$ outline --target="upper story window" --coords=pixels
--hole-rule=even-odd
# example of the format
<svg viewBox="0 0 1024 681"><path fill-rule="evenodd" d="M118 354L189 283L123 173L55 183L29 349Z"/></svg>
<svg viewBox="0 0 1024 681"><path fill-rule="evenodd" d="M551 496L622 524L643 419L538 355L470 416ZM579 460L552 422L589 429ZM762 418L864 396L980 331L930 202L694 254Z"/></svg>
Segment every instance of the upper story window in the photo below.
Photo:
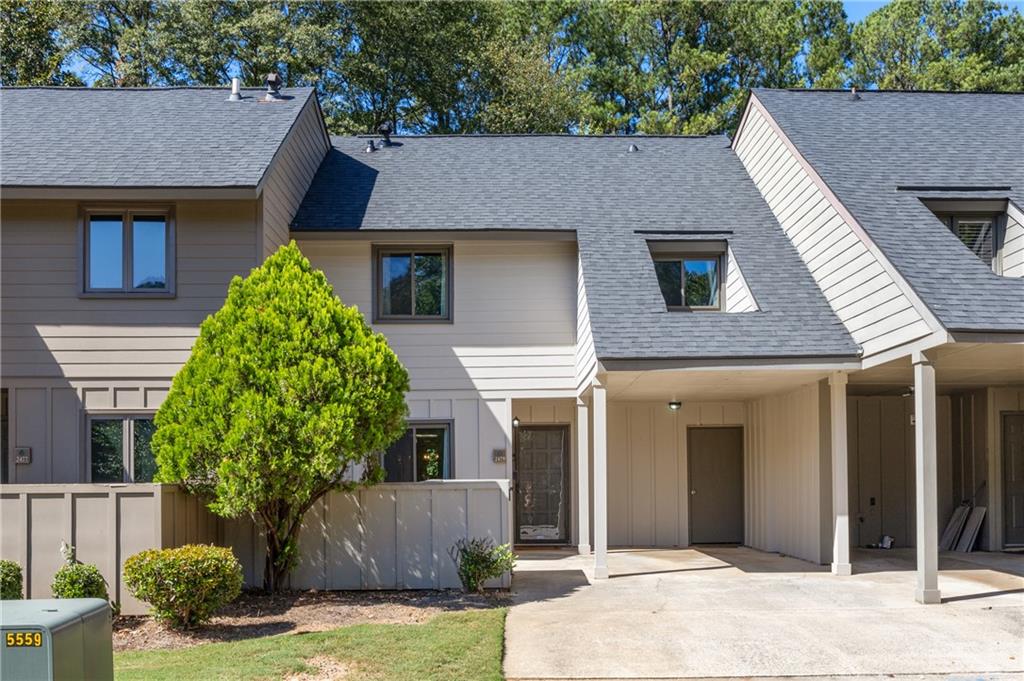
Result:
<svg viewBox="0 0 1024 681"><path fill-rule="evenodd" d="M998 215L940 215L940 217L959 239L976 255L985 262L991 263L993 259L995 233L997 226Z"/></svg>
<svg viewBox="0 0 1024 681"><path fill-rule="evenodd" d="M654 266L660 288L667 307L671 309L704 310L722 310L722 254L717 252L698 252L681 254L654 252Z"/></svg>
<svg viewBox="0 0 1024 681"><path fill-rule="evenodd" d="M174 294L174 259L173 216L169 209L130 209L124 210L90 209L85 212L83 219L83 235L84 293L89 294L112 295L148 295L165 296Z"/></svg>
<svg viewBox="0 0 1024 681"><path fill-rule="evenodd" d="M404 436L392 445L383 456L382 462L386 477L385 482L414 482L438 479L446 479L452 476L451 466L450 423L414 423L407 430Z"/></svg>
<svg viewBox="0 0 1024 681"><path fill-rule="evenodd" d="M375 321L408 321L412 322L451 321L452 292L451 287L451 246L412 246L408 247L377 247L375 258Z"/></svg>

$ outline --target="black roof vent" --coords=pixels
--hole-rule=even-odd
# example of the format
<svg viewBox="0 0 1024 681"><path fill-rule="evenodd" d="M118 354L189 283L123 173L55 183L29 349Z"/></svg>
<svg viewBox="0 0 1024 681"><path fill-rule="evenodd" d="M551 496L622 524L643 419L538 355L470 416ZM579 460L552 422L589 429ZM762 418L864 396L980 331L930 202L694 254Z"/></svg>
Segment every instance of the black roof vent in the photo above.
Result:
<svg viewBox="0 0 1024 681"><path fill-rule="evenodd" d="M634 153L639 151L639 147L635 144L631 143L628 148L628 152L630 153Z"/></svg>
<svg viewBox="0 0 1024 681"><path fill-rule="evenodd" d="M372 140L368 140L365 150L366 153L371 153L376 151L376 147L373 140L371 139Z"/></svg>
<svg viewBox="0 0 1024 681"><path fill-rule="evenodd" d="M383 136L382 145L386 147L392 146L392 143L390 139L390 135L392 131L391 126L389 122L383 122L378 128L378 132Z"/></svg>
<svg viewBox="0 0 1024 681"><path fill-rule="evenodd" d="M270 102L283 101L283 98L280 93L280 89L283 83L283 79L277 72L267 74L265 81L267 86L267 90L264 100Z"/></svg>

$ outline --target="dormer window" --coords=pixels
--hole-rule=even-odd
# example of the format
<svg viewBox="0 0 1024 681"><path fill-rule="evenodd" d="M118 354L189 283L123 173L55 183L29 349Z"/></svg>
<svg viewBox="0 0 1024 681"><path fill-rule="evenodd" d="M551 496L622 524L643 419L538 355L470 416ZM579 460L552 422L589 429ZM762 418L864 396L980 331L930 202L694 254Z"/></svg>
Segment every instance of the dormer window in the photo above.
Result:
<svg viewBox="0 0 1024 681"><path fill-rule="evenodd" d="M957 237L976 255L986 263L991 263L993 255L993 245L998 216L993 214L983 215L952 215L940 216Z"/></svg>
<svg viewBox="0 0 1024 681"><path fill-rule="evenodd" d="M685 309L718 310L721 306L721 255L693 254L674 257L657 256L654 262L657 278L667 307L671 309Z"/></svg>

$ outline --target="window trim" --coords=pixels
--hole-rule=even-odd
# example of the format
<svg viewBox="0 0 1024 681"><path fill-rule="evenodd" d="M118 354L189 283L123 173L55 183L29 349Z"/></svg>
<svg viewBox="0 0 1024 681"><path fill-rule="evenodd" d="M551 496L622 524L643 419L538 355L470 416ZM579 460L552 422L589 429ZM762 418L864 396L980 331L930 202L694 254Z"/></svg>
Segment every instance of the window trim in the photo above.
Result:
<svg viewBox="0 0 1024 681"><path fill-rule="evenodd" d="M454 429L454 419L406 419L406 430L413 430L413 481L407 481L389 482L385 484L400 484L398 485L429 483L439 480L449 480L456 479L455 462ZM448 476L432 480L416 481L415 430L420 428L444 428L446 433ZM386 471L384 459L387 454L386 450L380 453L379 462L382 470ZM445 466L442 462L442 474Z"/></svg>
<svg viewBox="0 0 1024 681"><path fill-rule="evenodd" d="M131 426L136 419L143 420L154 420L157 412L140 410L126 412L106 410L95 410L86 414L84 431L86 458L85 467L85 476L88 484L152 484L150 483L136 483L134 479L135 475L134 444L134 430ZM91 429L93 421L105 421L122 421L122 465L123 473L121 482L92 482L92 450Z"/></svg>
<svg viewBox="0 0 1024 681"><path fill-rule="evenodd" d="M652 253L652 262L679 262L681 266L682 287L681 292L682 305L669 305L665 303L667 310L672 311L721 311L725 309L725 270L726 252L718 250L699 250L698 249L676 252L658 252ZM717 260L718 289L717 304L713 306L690 306L685 304L685 297L686 273L685 264L687 260ZM660 295L662 293L656 274L656 282ZM664 303L664 294L662 298Z"/></svg>
<svg viewBox="0 0 1024 681"><path fill-rule="evenodd" d="M997 274L1001 273L1002 240L1005 227L1004 213L974 210L961 212L953 211L943 211L936 214L957 240L965 247L971 250L961 239L958 229L958 222L979 222L986 221L991 224L991 245L992 251L990 265ZM972 255L978 256L978 254L971 251ZM980 256L978 259L985 262Z"/></svg>
<svg viewBox="0 0 1024 681"><path fill-rule="evenodd" d="M79 244L78 252L79 276L79 289L78 294L80 298L176 298L176 229L175 206L166 204L115 204L80 205L78 222ZM90 220L95 215L120 215L122 220L122 288L90 288L89 283L90 243L89 235ZM133 287L133 217L138 216L163 216L165 220L165 259L166 289L146 289Z"/></svg>
<svg viewBox="0 0 1024 681"><path fill-rule="evenodd" d="M453 294L454 290L454 256L452 244L421 243L417 244L386 244L373 244L372 251L372 293L373 323L434 324L450 324L454 322ZM383 296L382 265L384 256L404 253L415 254L441 254L443 258L447 285L444 293L446 314L441 316L415 314L415 274L413 271L410 284L411 288L412 314L407 315L383 314Z"/></svg>

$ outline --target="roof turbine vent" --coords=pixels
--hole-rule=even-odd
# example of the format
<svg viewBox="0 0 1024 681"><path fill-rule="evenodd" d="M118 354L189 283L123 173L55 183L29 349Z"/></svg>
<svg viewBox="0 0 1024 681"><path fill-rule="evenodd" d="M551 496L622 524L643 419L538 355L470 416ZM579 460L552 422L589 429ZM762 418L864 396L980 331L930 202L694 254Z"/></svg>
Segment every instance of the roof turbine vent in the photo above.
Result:
<svg viewBox="0 0 1024 681"><path fill-rule="evenodd" d="M372 153L376 151L376 147L373 140L371 138L367 143L365 150L366 153Z"/></svg>
<svg viewBox="0 0 1024 681"><path fill-rule="evenodd" d="M390 147L392 144L390 137L392 130L391 126L389 122L383 122L378 128L378 132L382 135L383 139L382 142L382 146L386 147Z"/></svg>
<svg viewBox="0 0 1024 681"><path fill-rule="evenodd" d="M283 83L283 79L278 73L274 72L266 75L265 82L267 86L267 91L264 99L268 102L284 101L280 93L280 89Z"/></svg>
<svg viewBox="0 0 1024 681"><path fill-rule="evenodd" d="M639 151L639 147L635 144L631 142L628 148L628 153L635 153Z"/></svg>
<svg viewBox="0 0 1024 681"><path fill-rule="evenodd" d="M234 102L241 101L240 86L240 79L236 77L231 79L231 93L227 101Z"/></svg>

